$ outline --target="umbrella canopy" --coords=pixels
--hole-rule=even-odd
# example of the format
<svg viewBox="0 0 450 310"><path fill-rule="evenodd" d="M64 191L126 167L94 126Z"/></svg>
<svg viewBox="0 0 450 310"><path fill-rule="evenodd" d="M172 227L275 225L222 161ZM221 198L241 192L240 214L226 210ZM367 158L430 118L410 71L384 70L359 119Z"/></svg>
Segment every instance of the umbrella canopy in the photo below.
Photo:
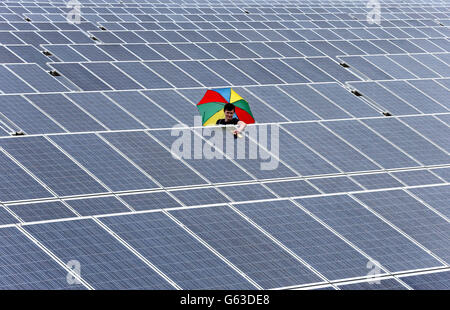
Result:
<svg viewBox="0 0 450 310"><path fill-rule="evenodd" d="M249 104L233 90L230 88L221 88L219 89L207 90L204 96L197 105L197 107L202 117L202 122L203 126L216 125L217 120L225 118L223 109L225 104L232 103L235 107L235 117L247 124L255 123Z"/></svg>

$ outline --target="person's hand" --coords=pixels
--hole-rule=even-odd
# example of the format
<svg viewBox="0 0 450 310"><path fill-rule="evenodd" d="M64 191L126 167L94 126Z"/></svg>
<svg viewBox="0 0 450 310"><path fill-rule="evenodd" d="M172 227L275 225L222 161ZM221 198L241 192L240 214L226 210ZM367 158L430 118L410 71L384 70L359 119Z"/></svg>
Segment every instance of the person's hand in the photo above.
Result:
<svg viewBox="0 0 450 310"><path fill-rule="evenodd" d="M239 130L237 130L237 129L233 131L233 134L236 135L240 133Z"/></svg>

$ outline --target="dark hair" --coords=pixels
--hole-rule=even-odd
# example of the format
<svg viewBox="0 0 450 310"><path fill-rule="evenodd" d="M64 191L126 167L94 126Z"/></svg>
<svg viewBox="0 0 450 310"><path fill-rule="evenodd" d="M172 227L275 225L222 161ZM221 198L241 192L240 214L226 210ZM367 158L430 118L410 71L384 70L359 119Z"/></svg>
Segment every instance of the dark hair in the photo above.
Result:
<svg viewBox="0 0 450 310"><path fill-rule="evenodd" d="M226 111L231 111L235 110L235 106L233 104L229 103L225 104L225 105L223 110Z"/></svg>

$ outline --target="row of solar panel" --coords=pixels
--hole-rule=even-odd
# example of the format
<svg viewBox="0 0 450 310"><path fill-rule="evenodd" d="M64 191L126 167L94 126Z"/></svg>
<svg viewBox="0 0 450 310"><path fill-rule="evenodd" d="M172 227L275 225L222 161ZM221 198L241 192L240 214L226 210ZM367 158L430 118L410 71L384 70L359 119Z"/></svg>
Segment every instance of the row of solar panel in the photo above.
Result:
<svg viewBox="0 0 450 310"><path fill-rule="evenodd" d="M307 196L326 194L351 193L357 194L361 192L368 193L372 190L386 189L382 195L389 196L392 190L397 188L396 192L401 192L401 188L423 201L446 217L450 218L450 210L446 207L445 198L450 192L450 185L444 185L449 183L450 167L425 170L410 170L387 173L379 173L331 177L324 177L300 180L272 181L234 185L227 185L189 189L182 189L166 191L151 191L136 193L58 200L49 200L48 196L44 201L10 202L4 203L7 209L0 208L0 225L7 225L22 222L29 222L44 221L82 216L91 216L138 211L179 208L189 206L211 205L235 202L245 202ZM133 185L139 175L135 174L132 178L122 180L123 184ZM115 165L126 177L124 170L132 165ZM139 188L126 186L118 187L117 184L114 188L126 189ZM437 184L441 186L421 187L417 186ZM98 175L102 178L107 172L103 171ZM117 169L114 176L111 172L112 178L117 177ZM98 173L99 168L95 169L91 171ZM1 195L6 196L5 190ZM81 159L78 153L76 158ZM148 185L144 183L140 187ZM74 152L73 147L69 150ZM142 179L146 178L141 174Z"/></svg>
<svg viewBox="0 0 450 310"><path fill-rule="evenodd" d="M447 237L450 227L447 221L402 191L355 194L356 200L346 195L299 199L294 203L287 200L202 208L174 210L164 213L156 212L28 225L0 229L2 269L1 288L31 288L52 289L56 288L135 289L264 289L316 284L327 284L331 281L358 278L367 281L367 262L377 260L382 276L396 272L448 266L450 245ZM448 271L437 274L437 287L448 289ZM69 271L74 260L80 263L81 272L77 281ZM397 287L406 282L414 287L418 279L409 281L407 277L401 277ZM365 218L371 225L365 225L362 234L360 218ZM36 268L36 263L45 264L46 268ZM361 205L359 201L370 207L373 212ZM311 251L327 248L327 251Z"/></svg>
<svg viewBox="0 0 450 310"><path fill-rule="evenodd" d="M202 1L204 5L203 7L191 7L196 4L195 1L187 3L182 6L176 6L170 7L170 4L160 7L153 7L150 5L143 6L139 5L130 5L134 1L125 1L119 5L118 1L114 2L98 1L78 1L83 4L83 2L92 3L92 5L83 5L81 10L85 13L124 14L162 14L166 15L177 14L196 14L200 15L233 14L243 14L246 10L250 14L265 14L287 16L295 15L305 19L315 18L326 19L330 19L335 15L329 13L348 13L352 16L356 13L365 13L369 10L361 6L359 2L333 3L334 5L328 2L328 7L321 7L321 2L314 2L310 8L306 2L301 3L294 7L281 7L287 4L285 0L278 4L267 1L263 3L256 1L253 3L249 2L245 9L237 6L229 1L230 7L226 7L225 1L217 2ZM0 9L1 13L67 13L70 9L62 5L62 3L49 3L49 1L34 1L42 3L38 6L30 1L8 1L2 4L3 8ZM388 17L399 14L402 19L408 19L408 13L415 13L419 12L428 13L442 13L448 11L448 7L436 5L419 5L410 4L402 6L386 6L385 11ZM142 4L148 2L160 3L156 1L136 1ZM418 18L414 14L411 18Z"/></svg>
<svg viewBox="0 0 450 310"><path fill-rule="evenodd" d="M413 37L394 33L402 28L386 29L393 32L394 36L386 35L387 39L374 37L366 40L363 34L356 35L346 28L341 30L346 35L338 36L330 30L300 30L296 32L292 30L283 31L267 30L246 30L236 31L232 30L222 31L150 31L146 30L120 31L89 31L90 36L95 38L103 43L207 43L211 42L224 44L237 43L248 43L255 42L276 45L287 43L308 43L314 45L320 50L322 46L328 42L339 44L330 51L336 55L346 54L337 50L343 43L338 42L352 42L355 46L352 51L354 55L356 49L360 54L371 53L369 54L400 53L442 52L450 50L450 44L443 34L427 36L425 35ZM94 44L95 42L81 31L55 31L0 31L0 43L7 45L30 44L37 47L44 44L70 44L77 43L81 44L88 43ZM383 52L383 46L390 48ZM400 39L389 39L396 37ZM303 36L297 33L301 32Z"/></svg>
<svg viewBox="0 0 450 310"><path fill-rule="evenodd" d="M169 128L179 122L193 126L194 122L193 116L198 114L194 105L200 100L205 89L180 89L176 90L159 90L140 92L104 92L104 96L98 92L85 93L49 94L26 95L31 102L20 96L2 96L2 115L14 124L11 129L21 130L29 134L36 134L61 132L63 127L70 132L154 128ZM251 101L253 114L259 123L265 123L327 119L342 119L356 117L375 117L381 115L376 109L344 89L336 83L325 83L321 84L277 86L259 86L234 89L245 98ZM443 86L447 80L418 80L352 83L352 85L364 94L364 97L378 105L381 110L387 110L397 115L412 115L422 113L444 113L449 111L448 90ZM32 63L21 65L8 65L0 68L4 70L3 79L11 85L11 91L17 91L17 84L12 84L14 76L10 70L16 73L22 80L17 79L23 87L28 85L41 92L58 92L65 87ZM144 65L137 63L126 63L121 69L140 68L148 72ZM39 109L61 125L57 126L35 108ZM78 115L84 122L71 118L73 114ZM127 80L113 78L119 83ZM21 113L16 113L20 106ZM94 121L90 115L99 121Z"/></svg>
<svg viewBox="0 0 450 310"><path fill-rule="evenodd" d="M36 199L58 196L82 195L170 187L201 185L212 183L234 182L328 174L342 175L349 172L372 171L449 164L448 142L449 127L432 117L411 118L401 121L394 119L370 119L362 121L339 121L319 123L285 124L279 134L279 141L269 141L261 145L253 140L246 139L244 156L237 157L238 145L231 149L223 149L230 141L213 146L197 136L199 147L188 150L182 160L176 159L170 151L178 137L172 136L170 131L151 131L149 135L142 131L70 135L52 135L49 140L40 136L20 138L1 138L0 145L7 153L2 153L2 166L0 202ZM375 189L380 187L376 180L381 178L383 186L397 186L402 183L396 182L388 175L372 174L353 178L362 188ZM296 193L300 195L321 193L304 182L297 181L283 186L290 196ZM449 181L445 169L430 176L423 176L423 182ZM342 183L341 188L358 190L348 178L330 179L330 183ZM271 170L261 169L261 165L269 161L279 161ZM212 160L201 156L205 148L217 155ZM254 159L249 157L251 148L259 148L261 156ZM187 129L182 132L191 144L193 132ZM15 163L20 164L35 177L32 177ZM425 135L419 134L425 125ZM40 180L44 187L36 179Z"/></svg>

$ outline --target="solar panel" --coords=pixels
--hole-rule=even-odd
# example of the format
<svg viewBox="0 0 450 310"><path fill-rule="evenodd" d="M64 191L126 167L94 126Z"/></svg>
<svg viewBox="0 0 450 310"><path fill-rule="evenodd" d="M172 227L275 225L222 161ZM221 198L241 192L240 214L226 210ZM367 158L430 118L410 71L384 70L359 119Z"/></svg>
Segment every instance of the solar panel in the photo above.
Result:
<svg viewBox="0 0 450 310"><path fill-rule="evenodd" d="M117 289L124 288L147 289L173 289L173 287L147 265L107 232L103 229L91 219L86 220L68 221L26 226L24 228L49 249L64 262L68 262L76 258L80 262L82 270L82 277L91 285L97 289Z"/></svg>
<svg viewBox="0 0 450 310"><path fill-rule="evenodd" d="M164 214L157 212L138 215L132 215L116 217L105 217L100 220L129 243L183 289L256 289L250 283L218 257ZM161 243L162 238L166 241Z"/></svg>
<svg viewBox="0 0 450 310"><path fill-rule="evenodd" d="M82 216L86 216L117 213L127 212L131 212L121 201L114 197L108 196L109 197L104 197L81 199L65 200L65 202L73 208L77 212Z"/></svg>
<svg viewBox="0 0 450 310"><path fill-rule="evenodd" d="M236 208L247 216L280 241L287 247L303 259L329 280L333 280L363 276L367 274L367 258L311 217L302 210L289 201L278 201L254 203L234 205Z"/></svg>
<svg viewBox="0 0 450 310"><path fill-rule="evenodd" d="M125 288L250 289L259 288L328 289L414 289L442 287L446 279L434 275L446 268L446 225L450 217L448 208L450 100L450 55L448 7L441 3L383 3L381 23L370 23L363 3L330 1L312 2L204 1L191 4L151 0L127 1L82 1L81 23L70 23L67 18L70 10L64 4L19 0L0 4L0 226L25 227L50 227L55 240L48 248L57 256L47 256L46 249L36 248L46 259L34 258L17 242L18 249L0 248L0 278L6 279L5 288ZM249 103L255 123L246 127L242 139L233 139L226 129L213 132L204 127L203 139L193 133L197 106L208 88L230 87ZM82 286L67 285L66 255L89 253L91 266ZM32 274L26 264L23 271L7 260L12 252L21 253L38 268L47 269L46 261L58 263L61 276L50 267L49 275ZM370 284L368 261L381 259L383 266L379 284ZM187 227L173 218L173 210L189 219ZM295 196L309 202L300 208L288 200ZM76 237L74 252L67 251L69 235ZM123 255L139 264L118 265ZM117 236L104 225L108 220L117 230ZM172 151L191 155L180 160ZM187 125L182 132L173 130L173 126ZM93 244L100 251L94 252L87 247ZM354 197L363 197L370 208ZM359 256L358 264L346 264ZM161 268L156 274L151 265ZM84 232L84 224L93 228Z"/></svg>
<svg viewBox="0 0 450 310"><path fill-rule="evenodd" d="M24 204L14 204L8 205L8 208L23 221L26 222L42 221L74 217L78 216L65 206L62 202L58 201L53 201L51 202L30 203Z"/></svg>
<svg viewBox="0 0 450 310"><path fill-rule="evenodd" d="M105 192L106 190L89 175L43 137L27 137L23 139L4 139L0 140L0 146L2 147L54 191L59 195L64 196Z"/></svg>
<svg viewBox="0 0 450 310"><path fill-rule="evenodd" d="M366 157L351 147L319 124L315 123L305 123L303 124L286 124L281 127L283 127L322 155L343 171L349 172L369 170L377 170L378 167L374 164Z"/></svg>
<svg viewBox="0 0 450 310"><path fill-rule="evenodd" d="M5 290L12 289L85 289L84 285L78 284L69 285L67 281L67 272L50 257L45 253L32 241L26 237L15 227L0 229L0 256L2 261L2 265L0 269L0 287ZM35 268L37 263L41 268Z"/></svg>
<svg viewBox="0 0 450 310"><path fill-rule="evenodd" d="M311 282L323 282L319 277L294 258L254 227L248 225L245 220L232 210L227 207L223 207L188 209L169 212L185 225L248 276L263 288L272 288L288 286ZM253 247L247 247L250 242Z"/></svg>
<svg viewBox="0 0 450 310"><path fill-rule="evenodd" d="M446 271L442 271L444 272L439 272L423 274L418 275L401 277L401 280L408 284L411 287L416 290L449 290L449 278L450 272Z"/></svg>
<svg viewBox="0 0 450 310"><path fill-rule="evenodd" d="M450 227L447 220L442 218L402 190L393 190L391 191L380 191L376 192L355 194L355 197L385 218L417 241L443 260L448 262L450 251L450 242L447 237L449 232Z"/></svg>
<svg viewBox="0 0 450 310"><path fill-rule="evenodd" d="M100 134L106 139L140 167L140 168L153 177L164 186L178 186L200 184L207 183L183 163L178 160L173 158L171 152L165 149L149 136L142 132L115 132L113 133L106 133ZM152 154L151 158L148 154Z"/></svg>
<svg viewBox="0 0 450 310"><path fill-rule="evenodd" d="M318 217L336 231L390 271L396 271L434 267L441 265L437 260L366 209L347 195L338 195L334 196L295 199L296 201Z"/></svg>
<svg viewBox="0 0 450 310"><path fill-rule="evenodd" d="M418 160L426 165L441 164L446 164L450 163L450 158L445 153L401 123L395 119L390 118L388 119L378 119L364 120L363 122L365 123L375 130Z"/></svg>

